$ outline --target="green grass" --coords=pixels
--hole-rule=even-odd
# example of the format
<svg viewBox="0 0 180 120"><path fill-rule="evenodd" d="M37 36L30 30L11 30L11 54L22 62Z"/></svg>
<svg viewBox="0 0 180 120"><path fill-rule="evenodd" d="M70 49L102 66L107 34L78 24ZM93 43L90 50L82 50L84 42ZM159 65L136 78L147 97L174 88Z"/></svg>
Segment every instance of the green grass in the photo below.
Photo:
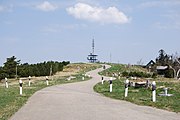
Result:
<svg viewBox="0 0 180 120"><path fill-rule="evenodd" d="M177 81L177 80L161 78L151 79L151 82L155 80L157 85L156 96L157 101L155 102L156 103L152 102L152 92L150 87L149 89L143 88L139 88L129 87L128 97L125 98L124 95L124 82L125 78L121 78L120 80L114 80L113 83L113 91L111 94L109 91L109 84L106 80L105 84L98 83L94 88L95 91L108 97L109 97L120 100L125 100L139 105L150 106L175 112L180 112L180 81ZM108 76L112 76L112 73L116 73L126 71L133 72L137 71L142 72L147 72L147 70L138 66L135 66L127 67L127 65L117 64L111 64L112 67L104 71L99 73L99 74ZM173 94L173 96L169 97L161 96L157 95L164 92L163 87L165 87L169 88L168 91L169 94ZM144 80L147 78L141 78L141 80L144 79Z"/></svg>
<svg viewBox="0 0 180 120"><path fill-rule="evenodd" d="M157 86L157 87L162 86L169 87L168 93L173 94L173 96L169 97L159 96L158 94L163 93L163 88L157 88L156 93L157 96L156 97L157 101L156 102L152 102L151 97L152 99L152 92L150 88L149 89L143 88L139 88L129 87L128 95L129 96L125 98L124 95L124 80L126 79L123 79L119 80L114 80L113 83L113 91L111 94L109 91L109 82L106 81L102 86L101 82L94 86L94 90L99 93L105 95L105 96L120 100L124 100L140 105L150 106L175 112L180 112L180 82L175 83L173 82L156 82Z"/></svg>
<svg viewBox="0 0 180 120"><path fill-rule="evenodd" d="M8 89L1 85L0 88L0 120L5 120L9 119L12 115L20 109L35 92L44 88L47 87L55 85L70 83L74 82L78 82L82 81L82 79L84 72L78 73L80 74L75 75L76 78L69 81L66 80L67 77L59 78L61 79L50 80L49 83L51 85L47 86L46 83L46 81L44 80L38 80L32 83L30 88L28 85L28 82L25 82L23 85L23 94L21 97L19 94L19 86L18 84L10 85ZM85 69L84 71L92 70L98 68L93 66ZM88 80L91 78L85 77L85 79L84 81Z"/></svg>
<svg viewBox="0 0 180 120"><path fill-rule="evenodd" d="M131 66L129 67L128 65L120 64L110 64L111 66L111 68L105 70L99 73L101 75L112 76L112 73L116 73L118 76L119 71L121 73L126 71L127 72L147 72L147 70L139 66Z"/></svg>

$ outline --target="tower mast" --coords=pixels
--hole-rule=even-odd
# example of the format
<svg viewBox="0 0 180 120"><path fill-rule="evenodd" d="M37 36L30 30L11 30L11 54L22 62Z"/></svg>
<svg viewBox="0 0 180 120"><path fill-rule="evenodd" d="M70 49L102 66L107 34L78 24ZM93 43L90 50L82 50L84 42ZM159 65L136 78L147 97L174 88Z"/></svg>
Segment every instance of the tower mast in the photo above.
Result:
<svg viewBox="0 0 180 120"><path fill-rule="evenodd" d="M93 36L92 45L92 53L94 56L94 49L95 47L94 38Z"/></svg>
<svg viewBox="0 0 180 120"><path fill-rule="evenodd" d="M92 43L92 52L88 55L87 59L88 59L90 63L96 63L98 59L97 58L98 55L95 54L95 45L94 38L93 36Z"/></svg>

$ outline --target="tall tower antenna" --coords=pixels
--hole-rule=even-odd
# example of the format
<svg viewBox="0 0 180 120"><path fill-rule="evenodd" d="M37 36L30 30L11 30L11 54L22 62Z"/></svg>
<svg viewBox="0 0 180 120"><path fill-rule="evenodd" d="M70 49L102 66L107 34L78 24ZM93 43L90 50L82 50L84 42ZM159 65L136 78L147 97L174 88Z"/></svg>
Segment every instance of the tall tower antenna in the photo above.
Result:
<svg viewBox="0 0 180 120"><path fill-rule="evenodd" d="M93 36L92 45L92 53L94 56L94 49L95 47L94 38Z"/></svg>
<svg viewBox="0 0 180 120"><path fill-rule="evenodd" d="M94 63L98 62L97 59L98 61L97 56L99 56L95 54L95 45L94 38L93 36L92 43L92 53L89 54L87 58L87 61L88 59L90 63Z"/></svg>

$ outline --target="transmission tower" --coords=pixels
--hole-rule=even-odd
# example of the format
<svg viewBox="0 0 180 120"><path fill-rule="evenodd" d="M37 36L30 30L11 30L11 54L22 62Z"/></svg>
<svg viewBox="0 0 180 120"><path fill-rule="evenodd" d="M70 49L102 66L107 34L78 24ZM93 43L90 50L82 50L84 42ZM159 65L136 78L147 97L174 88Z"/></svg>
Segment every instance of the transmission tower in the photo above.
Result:
<svg viewBox="0 0 180 120"><path fill-rule="evenodd" d="M98 55L95 54L95 46L94 37L92 40L92 52L88 55L87 59L88 59L90 63L96 63L98 59L97 58Z"/></svg>

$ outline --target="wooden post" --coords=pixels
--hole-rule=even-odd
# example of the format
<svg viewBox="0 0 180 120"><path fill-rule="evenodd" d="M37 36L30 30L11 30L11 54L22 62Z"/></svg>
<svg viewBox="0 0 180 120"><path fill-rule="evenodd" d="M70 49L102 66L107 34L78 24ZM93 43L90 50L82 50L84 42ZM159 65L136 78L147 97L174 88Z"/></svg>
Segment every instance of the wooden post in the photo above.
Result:
<svg viewBox="0 0 180 120"><path fill-rule="evenodd" d="M149 82L150 84L149 80L146 80L146 88L149 88Z"/></svg>

